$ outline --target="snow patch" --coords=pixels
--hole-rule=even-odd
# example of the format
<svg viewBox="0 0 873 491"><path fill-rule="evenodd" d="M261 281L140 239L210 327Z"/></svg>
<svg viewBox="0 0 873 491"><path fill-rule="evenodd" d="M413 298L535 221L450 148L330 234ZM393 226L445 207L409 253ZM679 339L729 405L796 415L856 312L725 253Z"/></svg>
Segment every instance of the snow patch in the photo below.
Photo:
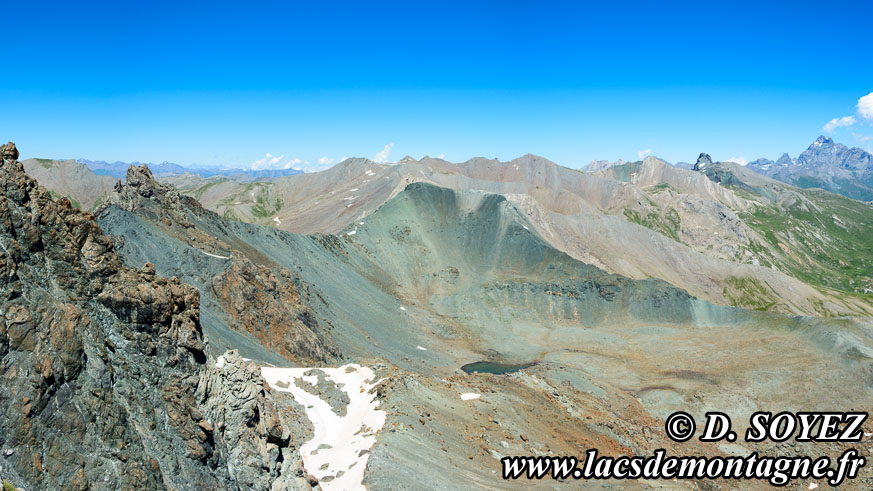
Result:
<svg viewBox="0 0 873 491"><path fill-rule="evenodd" d="M273 390L292 393L295 400L304 407L307 415L314 427L313 438L299 448L306 471L319 480L323 490L365 490L362 483L369 455L369 451L376 442L376 433L384 426L387 414L378 408L379 402L371 390L385 379L375 381L375 374L371 369L353 363L337 368L285 368L261 367L261 375ZM346 416L337 416L328 402L296 385L296 380L300 379L314 384L318 382L315 370L320 370L349 397Z"/></svg>
<svg viewBox="0 0 873 491"><path fill-rule="evenodd" d="M465 401L473 400L481 398L481 394L475 393L464 393L460 395L460 398Z"/></svg>
<svg viewBox="0 0 873 491"><path fill-rule="evenodd" d="M406 311L405 307L401 306L400 309L402 311Z"/></svg>
<svg viewBox="0 0 873 491"><path fill-rule="evenodd" d="M353 230L351 231L346 234L347 236L351 236L356 234L356 230Z"/></svg>
<svg viewBox="0 0 873 491"><path fill-rule="evenodd" d="M216 368L222 369L226 362L226 361L222 354L221 356L218 357L216 361Z"/></svg>
<svg viewBox="0 0 873 491"><path fill-rule="evenodd" d="M278 216L277 216L273 218L273 221L276 222L277 225L281 225L281 221Z"/></svg>
<svg viewBox="0 0 873 491"><path fill-rule="evenodd" d="M230 259L230 257L228 256L223 256L210 253L201 250L199 251L208 256L221 259Z"/></svg>
<svg viewBox="0 0 873 491"><path fill-rule="evenodd" d="M419 350L423 351L427 351L427 348L420 346L415 347Z"/></svg>

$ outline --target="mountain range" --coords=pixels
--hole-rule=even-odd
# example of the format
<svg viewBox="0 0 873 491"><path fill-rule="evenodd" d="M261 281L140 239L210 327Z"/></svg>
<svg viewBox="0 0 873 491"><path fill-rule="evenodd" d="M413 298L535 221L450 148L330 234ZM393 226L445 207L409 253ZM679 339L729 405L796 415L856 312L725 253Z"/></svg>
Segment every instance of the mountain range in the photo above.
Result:
<svg viewBox="0 0 873 491"><path fill-rule="evenodd" d="M213 166L185 167L174 163L165 162L158 164L145 164L156 174L191 174L203 177L224 176L234 179L244 181L287 176L302 173L301 170L291 168L287 169L263 169L259 170L235 168L224 168ZM129 163L117 161L110 163L103 161L96 161L84 159L79 159L75 161L85 165L97 175L108 176L118 179L124 179L127 169L131 165L144 165L138 162Z"/></svg>
<svg viewBox="0 0 873 491"><path fill-rule="evenodd" d="M856 248L867 250L864 240L873 225L865 218L870 206L836 196L797 189L730 164L719 164L752 184L716 183L705 173L675 168L653 157L635 163L614 165L598 172L581 172L565 168L540 157L529 155L507 162L477 158L457 165L438 159L407 160L399 164L380 164L364 159L350 159L326 171L246 184L225 181L164 179L222 216L299 233L334 233L370 214L412 182L425 182L460 190L480 190L504 195L524 213L536 231L561 250L582 261L631 278L657 277L718 304L770 309L792 313L841 315L867 311L867 301L859 298L871 285L867 253L857 255ZM804 228L804 242L798 242L792 234L768 229L769 224L754 217L784 217L786 205L803 202L802 208L840 216L860 232L851 234L839 228L821 232L817 221ZM817 254L804 245L808 241L817 242L825 232L824 246L838 249L848 267L827 267L829 273L810 263Z"/></svg>
<svg viewBox="0 0 873 491"><path fill-rule="evenodd" d="M784 154L774 162L767 159L759 159L749 163L748 167L756 172L801 188L820 188L855 199L863 201L873 201L873 155L859 148L850 148L824 136L820 136L794 160L788 154Z"/></svg>
<svg viewBox="0 0 873 491"><path fill-rule="evenodd" d="M844 448L837 443L675 443L664 435L664 417L680 409L702 419L707 411L725 412L741 423L754 410L831 410L835 407L866 408L873 405L873 284L873 210L869 204L817 189L801 189L703 154L689 171L652 157L580 173L531 154L506 162L477 158L459 164L431 158L388 164L352 158L326 171L245 183L216 177L153 174L147 166L132 166L88 212L77 210L65 194L28 176L16 153L11 143L0 150L0 214L4 295L0 301L0 398L6 413L0 424L0 463L4 478L34 488L97 487L296 489L330 485L343 476L334 468L308 468L300 448L319 437L318 420L277 382L267 383L261 367L300 367L309 371L295 383L332 414L347 416L352 402L321 368L362 365L373 369L373 397L386 418L363 462L362 485L375 489L497 488L500 457L508 455L581 455L590 447L605 455L646 455L661 447L672 453L713 456L735 453L839 455ZM512 373L475 373L461 368L480 360ZM81 189L87 178L64 183L70 194L93 197L101 189ZM692 486L730 487L736 483L701 481ZM573 487L579 483L543 481L549 487ZM869 472L854 482L873 485Z"/></svg>

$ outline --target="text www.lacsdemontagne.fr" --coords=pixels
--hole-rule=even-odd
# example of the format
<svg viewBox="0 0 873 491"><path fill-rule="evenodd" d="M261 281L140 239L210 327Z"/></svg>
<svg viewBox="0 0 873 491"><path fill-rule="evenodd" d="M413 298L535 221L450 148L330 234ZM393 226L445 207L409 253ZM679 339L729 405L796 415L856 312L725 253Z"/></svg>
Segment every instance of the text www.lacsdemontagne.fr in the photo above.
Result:
<svg viewBox="0 0 873 491"><path fill-rule="evenodd" d="M826 456L815 457L803 456L761 456L754 452L745 456L708 457L698 456L667 456L665 450L659 449L649 456L600 457L595 449L587 450L584 466L580 468L576 457L526 456L502 457L502 479L540 479L550 476L554 479L617 479L621 480L650 479L727 479L764 480L775 486L783 486L793 480L802 479L826 480L832 486L840 485L845 479L854 479L866 462L855 449L848 449L835 461L836 467L831 468L831 459Z"/></svg>

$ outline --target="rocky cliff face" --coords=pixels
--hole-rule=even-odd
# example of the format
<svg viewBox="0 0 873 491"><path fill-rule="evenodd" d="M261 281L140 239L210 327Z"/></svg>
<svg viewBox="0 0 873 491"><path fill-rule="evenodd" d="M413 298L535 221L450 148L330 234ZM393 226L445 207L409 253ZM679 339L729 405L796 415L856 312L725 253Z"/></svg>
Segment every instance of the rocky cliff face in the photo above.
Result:
<svg viewBox="0 0 873 491"><path fill-rule="evenodd" d="M0 147L0 361L0 459L3 475L19 485L36 488L203 488L268 487L269 481L280 478L282 468L274 462L282 459L285 470L295 465L288 447L304 436L305 426L284 426L259 377L251 372L225 383L205 354L206 343L199 321L199 292L175 278L158 277L151 263L139 269L124 267L92 215L72 208L69 199L53 200L48 191L26 176L13 143ZM247 403L260 409L253 414L223 415L221 407ZM232 450L241 433L259 452Z"/></svg>

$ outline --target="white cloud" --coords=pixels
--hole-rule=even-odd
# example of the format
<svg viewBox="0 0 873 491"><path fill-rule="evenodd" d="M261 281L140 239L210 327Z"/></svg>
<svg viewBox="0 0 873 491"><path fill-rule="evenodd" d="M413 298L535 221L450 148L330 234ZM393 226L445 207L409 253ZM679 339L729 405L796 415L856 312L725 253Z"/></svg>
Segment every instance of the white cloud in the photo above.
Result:
<svg viewBox="0 0 873 491"><path fill-rule="evenodd" d="M746 159L742 156L735 156L737 157L732 157L725 160L727 162L733 162L743 166L746 166L748 163Z"/></svg>
<svg viewBox="0 0 873 491"><path fill-rule="evenodd" d="M282 169L287 169L294 168L297 164L301 164L302 160L298 158L297 158L289 160L282 165Z"/></svg>
<svg viewBox="0 0 873 491"><path fill-rule="evenodd" d="M652 153L652 149L644 149L646 150L642 150L638 151L638 159L643 159L648 156Z"/></svg>
<svg viewBox="0 0 873 491"><path fill-rule="evenodd" d="M445 159L445 155L446 154L442 153L440 154L436 157L436 158L444 160Z"/></svg>
<svg viewBox="0 0 873 491"><path fill-rule="evenodd" d="M322 165L326 165L331 164L334 160L333 158L329 158L325 156L323 156L318 159L318 164Z"/></svg>
<svg viewBox="0 0 873 491"><path fill-rule="evenodd" d="M854 125L857 121L854 117L850 116L846 116L841 118L835 118L829 121L823 128L824 131L829 133L833 132L836 128L843 127L848 127ZM873 104L873 99L871 99L871 104ZM859 113L860 111L860 101L859 103ZM873 107L871 107L871 111L873 111ZM873 116L873 112L871 112L871 116Z"/></svg>
<svg viewBox="0 0 873 491"><path fill-rule="evenodd" d="M284 159L284 155L277 156L267 153L265 157L260 159L255 160L251 165L251 170L260 170L264 169L275 168L277 163Z"/></svg>
<svg viewBox="0 0 873 491"><path fill-rule="evenodd" d="M855 133L853 133L853 135L856 139L857 141L862 142L873 140L873 136L866 136L861 134Z"/></svg>
<svg viewBox="0 0 873 491"><path fill-rule="evenodd" d="M277 156L267 153L264 158L258 159L252 162L249 167L252 171L265 170L285 170L295 168L304 161L298 158L287 158L283 155Z"/></svg>
<svg viewBox="0 0 873 491"><path fill-rule="evenodd" d="M857 105L857 111L860 116L865 119L869 120L873 120L873 92L872 92L864 96L859 99Z"/></svg>
<svg viewBox="0 0 873 491"><path fill-rule="evenodd" d="M389 143L384 146L383 150L382 150L374 155L373 161L379 163L387 163L392 149L395 143Z"/></svg>

